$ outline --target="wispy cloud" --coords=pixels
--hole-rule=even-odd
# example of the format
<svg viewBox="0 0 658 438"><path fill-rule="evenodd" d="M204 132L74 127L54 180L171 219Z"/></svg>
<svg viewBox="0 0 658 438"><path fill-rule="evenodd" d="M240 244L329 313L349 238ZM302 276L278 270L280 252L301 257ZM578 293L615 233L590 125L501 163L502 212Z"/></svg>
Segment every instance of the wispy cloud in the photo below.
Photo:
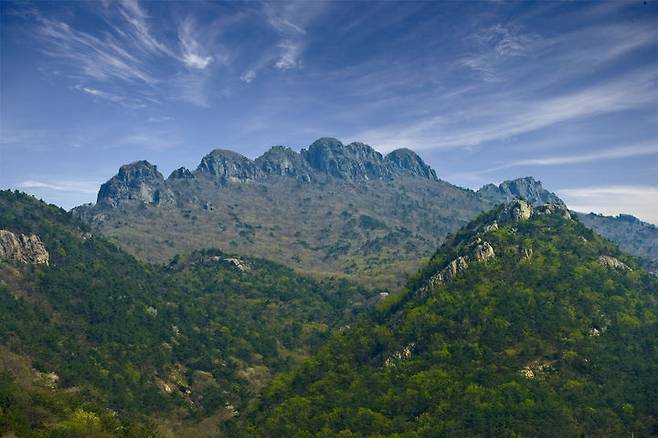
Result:
<svg viewBox="0 0 658 438"><path fill-rule="evenodd" d="M202 53L204 49L201 46L194 35L194 29L197 27L191 17L187 17L182 23L179 30L179 40L181 45L182 59L185 65L190 68L202 70L209 66L213 60L213 56L204 56Z"/></svg>
<svg viewBox="0 0 658 438"><path fill-rule="evenodd" d="M528 159L513 161L500 166L493 167L479 172L480 173L488 173L504 169L523 166L550 166L576 164L605 160L629 158L633 157L658 155L658 143L645 143L641 144L611 148L593 151L589 153L582 154L566 155Z"/></svg>
<svg viewBox="0 0 658 438"><path fill-rule="evenodd" d="M599 186L557 189L557 194L564 200L571 209L587 213L592 212L608 215L617 215L621 213L629 213L651 223L658 224L658 187L645 185L615 185L611 186Z"/></svg>
<svg viewBox="0 0 658 438"><path fill-rule="evenodd" d="M621 111L637 108L647 104L652 105L658 100L658 90L655 86L658 71L654 68L638 74L634 74L580 90L554 97L526 97L518 100L512 97L498 96L500 100L493 96L490 102L478 102L477 107L466 107L461 111L457 110L450 114L427 117L401 127L397 126L380 130L370 130L364 132L359 136L375 144L381 144L388 148L403 145L423 149L428 149L475 146L532 132L560 123Z"/></svg>
<svg viewBox="0 0 658 438"><path fill-rule="evenodd" d="M97 192L100 185L98 182L92 181L64 180L47 180L43 181L33 180L25 180L15 185L18 187L28 189L46 189L63 192L70 192L90 194L94 194Z"/></svg>
<svg viewBox="0 0 658 438"><path fill-rule="evenodd" d="M487 81L498 81L498 66L509 58L525 56L534 50L542 42L539 36L529 33L524 33L517 24L496 24L472 34L468 39L475 47L471 52L458 60L457 64L479 73Z"/></svg>
<svg viewBox="0 0 658 438"><path fill-rule="evenodd" d="M132 82L136 81L151 84L157 82L140 59L124 48L115 36L107 35L102 38L74 29L65 22L49 19L37 14L36 18L39 23L35 33L44 42L43 51L52 58L64 62L60 67L73 69L72 73L74 76L102 81L113 79Z"/></svg>
<svg viewBox="0 0 658 438"><path fill-rule="evenodd" d="M132 98L94 88L81 85L77 85L73 88L77 90L100 99L104 100L134 109L143 108L147 106L143 98Z"/></svg>
<svg viewBox="0 0 658 438"><path fill-rule="evenodd" d="M286 70L299 67L301 66L301 62L299 59L302 50L302 46L299 42L295 42L288 40L280 42L278 46L282 51L281 55L275 64L275 67L280 70Z"/></svg>

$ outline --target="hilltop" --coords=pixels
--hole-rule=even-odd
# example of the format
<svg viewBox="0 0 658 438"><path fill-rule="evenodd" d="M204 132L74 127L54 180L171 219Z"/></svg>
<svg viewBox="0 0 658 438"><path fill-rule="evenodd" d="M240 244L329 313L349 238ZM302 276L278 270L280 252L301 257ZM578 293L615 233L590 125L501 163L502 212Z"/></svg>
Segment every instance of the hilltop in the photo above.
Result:
<svg viewBox="0 0 658 438"><path fill-rule="evenodd" d="M656 379L658 363L655 357L658 283L633 260L573 218L561 204L534 207L516 200L484 214L450 237L409 283L405 292L387 299L374 314L335 334L320 352L295 371L276 380L268 390L248 429L253 436L529 436L653 436L657 433L658 405Z"/></svg>

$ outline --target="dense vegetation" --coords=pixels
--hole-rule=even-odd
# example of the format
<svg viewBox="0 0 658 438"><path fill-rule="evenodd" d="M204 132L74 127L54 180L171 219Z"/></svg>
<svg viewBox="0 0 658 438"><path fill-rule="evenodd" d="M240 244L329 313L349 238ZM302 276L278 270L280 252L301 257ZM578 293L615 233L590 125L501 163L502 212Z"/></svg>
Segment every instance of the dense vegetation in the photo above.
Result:
<svg viewBox="0 0 658 438"><path fill-rule="evenodd" d="M173 205L151 205L135 200L125 201L116 207L97 206L93 209L81 207L76 210L96 231L109 238L123 249L142 260L162 262L179 253L215 246L239 254L263 257L312 273L316 277L339 276L391 291L398 290L404 283L406 274L416 271L419 258L430 256L448 233L458 229L482 211L493 207L495 203L482 199L474 192L456 187L446 182L407 177L389 181L371 180L356 183L331 179L321 182L303 184L290 177L270 177L265 182L231 183L220 186L202 179L174 181L171 186L179 201Z"/></svg>
<svg viewBox="0 0 658 438"><path fill-rule="evenodd" d="M36 372L57 374L57 386L76 396L76 401L54 418L64 419L76 412L75 404L83 402L116 410L131 422L147 424L157 416L191 420L218 414L218 420L236 414L271 377L273 373L284 370L318 348L328 335L331 328L345 323L368 297L364 290L338 280L320 282L306 278L278 264L255 258L232 259L218 250L208 250L178 257L166 266L144 264L123 252L103 238L91 235L67 213L24 194L0 191L0 229L40 236L50 254L50 266L14 265L0 261L0 344L20 357L29 357ZM16 387L14 377L3 374L0 397L15 408ZM22 398L20 403L38 406L34 398ZM0 434L11 428L11 424L0 423ZM48 428L47 415L43 422L34 426Z"/></svg>
<svg viewBox="0 0 658 438"><path fill-rule="evenodd" d="M614 246L577 222L554 214L537 217L484 232L481 226L496 216L494 210L453 236L435 255L429 265L410 281L408 291L385 301L375 314L335 334L320 352L291 373L276 379L266 392L247 432L254 436L279 437L339 437L534 436L656 436L658 432L658 283L639 268L635 260L622 255ZM466 271L422 294L419 286L463 251L476 235L493 246L496 256L482 263L472 263ZM633 269L613 268L599 261L599 255L613 256Z"/></svg>

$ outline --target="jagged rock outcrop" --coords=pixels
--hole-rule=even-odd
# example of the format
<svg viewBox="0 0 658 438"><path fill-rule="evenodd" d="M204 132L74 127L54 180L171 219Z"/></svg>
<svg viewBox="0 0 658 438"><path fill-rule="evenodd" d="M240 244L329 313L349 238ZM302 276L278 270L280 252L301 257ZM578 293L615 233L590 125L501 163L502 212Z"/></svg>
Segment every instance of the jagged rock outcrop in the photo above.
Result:
<svg viewBox="0 0 658 438"><path fill-rule="evenodd" d="M195 172L195 176L203 176L210 179L219 184L224 184L227 182L250 182L260 178L263 174L253 161L242 155L232 151L220 149L215 149L203 158L200 163Z"/></svg>
<svg viewBox="0 0 658 438"><path fill-rule="evenodd" d="M477 262L479 263L484 262L495 257L495 250L489 242L483 241L478 237L472 243L467 246L466 253L452 260L440 271L432 276L423 287L419 289L419 293L426 293L431 289L451 280L458 274L469 268L470 263Z"/></svg>
<svg viewBox="0 0 658 438"><path fill-rule="evenodd" d="M162 174L158 171L156 166L149 163L148 161L142 160L122 166L119 170L118 174L102 185L98 193L97 204L114 207L125 201L131 200L143 202L147 204L167 204L172 202L174 197L170 190L166 187Z"/></svg>
<svg viewBox="0 0 658 438"><path fill-rule="evenodd" d="M346 145L334 138L321 138L310 145L308 150L302 149L301 156L309 163L312 168L337 178L348 180L369 179L374 179L390 177L391 173L385 164L382 155L366 144L357 142Z"/></svg>
<svg viewBox="0 0 658 438"><path fill-rule="evenodd" d="M179 181L201 178L220 184L265 181L272 175L293 177L307 183L329 176L340 180L353 181L373 179L389 179L399 176L410 176L438 180L435 173L413 150L401 149L391 152L385 157L366 144L357 142L346 145L333 138L321 138L299 153L285 146L275 146L254 161L231 150L216 149L204 156L194 173L184 167L174 170L165 181L155 165L143 160L121 166L117 174L101 186L98 194L96 207L78 207L73 214L90 222L99 218L97 209L105 207L116 207L125 202L138 202L155 206L176 204L176 194L181 188Z"/></svg>
<svg viewBox="0 0 658 438"><path fill-rule="evenodd" d="M302 150L301 155L313 169L340 179L350 180L389 179L399 176L411 176L434 180L438 179L434 171L414 152L408 149L399 149L390 153L385 157L368 145L360 142L355 142L345 145L335 138L321 138L309 146L308 150Z"/></svg>
<svg viewBox="0 0 658 438"><path fill-rule="evenodd" d="M568 220L573 219L569 211L564 204L560 203L550 203L545 205L537 206L534 211L534 214L540 215L547 214L556 214Z"/></svg>
<svg viewBox="0 0 658 438"><path fill-rule="evenodd" d="M536 180L532 177L517 178L519 179L505 181L498 185L492 184L488 184L479 189L477 193L482 196L495 202L505 202L517 198L524 199L533 205L552 204L557 204L564 205L563 201L555 194L544 189L541 182Z"/></svg>
<svg viewBox="0 0 658 438"><path fill-rule="evenodd" d="M502 224L506 224L529 219L533 213L533 209L528 202L520 199L514 199L506 204L500 212L497 219L497 223Z"/></svg>
<svg viewBox="0 0 658 438"><path fill-rule="evenodd" d="M0 260L16 263L42 264L49 265L49 253L37 235L33 235L16 234L7 230L0 230Z"/></svg>
<svg viewBox="0 0 658 438"><path fill-rule="evenodd" d="M412 150L406 148L402 148L393 151L386 155L385 159L388 163L394 175L405 175L419 177L434 180L438 180L435 171L428 165Z"/></svg>
<svg viewBox="0 0 658 438"><path fill-rule="evenodd" d="M572 219L570 212L563 204L556 204L550 203L534 207L526 201L521 199L515 199L506 203L498 215L497 221L492 223L497 227L498 223L505 224L526 220L533 216L550 215L557 215L568 220Z"/></svg>
<svg viewBox="0 0 658 438"><path fill-rule="evenodd" d="M189 179L193 179L195 178L193 173L188 169L184 167L181 167L175 170L169 175L168 180L174 180L178 179L180 180Z"/></svg>
<svg viewBox="0 0 658 438"><path fill-rule="evenodd" d="M251 269L249 265L244 261L237 258L229 257L227 258L219 256L210 256L205 260L205 264L211 265L222 264L230 266L236 269L241 272L247 272Z"/></svg>
<svg viewBox="0 0 658 438"><path fill-rule="evenodd" d="M617 258L605 255L601 255L598 259L599 263L606 267L623 271L631 272L633 269L618 259Z"/></svg>
<svg viewBox="0 0 658 438"><path fill-rule="evenodd" d="M301 155L288 147L282 146L274 146L264 154L255 160L256 166L264 173L270 175L289 176L297 178L301 181L308 182L312 181L312 170L307 161L303 159Z"/></svg>

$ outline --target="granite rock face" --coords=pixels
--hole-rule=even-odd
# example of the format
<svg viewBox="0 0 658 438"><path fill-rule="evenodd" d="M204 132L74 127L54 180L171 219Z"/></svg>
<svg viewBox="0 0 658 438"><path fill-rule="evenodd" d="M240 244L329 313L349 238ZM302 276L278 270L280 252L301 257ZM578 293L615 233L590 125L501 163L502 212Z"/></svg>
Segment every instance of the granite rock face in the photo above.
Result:
<svg viewBox="0 0 658 438"><path fill-rule="evenodd" d="M523 199L534 205L540 205L549 203L564 205L563 201L555 194L544 189L541 182L536 180L532 177L525 177L506 181L497 186L493 184L488 184L479 189L477 193L484 197L497 202L505 202L517 198Z"/></svg>
<svg viewBox="0 0 658 438"><path fill-rule="evenodd" d="M0 260L12 262L16 262L34 264L49 264L49 254L39 237L35 235L16 234L7 230L0 230Z"/></svg>
<svg viewBox="0 0 658 438"><path fill-rule="evenodd" d="M529 219L533 213L533 209L528 202L520 199L514 199L506 204L500 212L498 216L497 223L501 224L505 224Z"/></svg>
<svg viewBox="0 0 658 438"><path fill-rule="evenodd" d="M631 272L633 269L618 259L617 258L605 255L600 255L597 261L602 265L609 268L616 269L623 271Z"/></svg>
<svg viewBox="0 0 658 438"><path fill-rule="evenodd" d="M413 150L402 148L390 152L385 158L394 175L405 175L419 177L434 180L438 180L435 171L420 158Z"/></svg>
<svg viewBox="0 0 658 438"><path fill-rule="evenodd" d="M231 150L216 149L204 156L194 173L183 166L173 171L166 181L155 165L145 161L139 161L121 166L117 174L100 187L97 200L97 208L116 207L125 202L137 202L149 205L172 205L176 203L176 189L180 181L199 179L211 181L221 186L231 183L246 183L266 180L271 176L291 177L305 183L331 178L344 181L353 182L375 179L393 179L397 177L406 176L437 180L436 174L419 156L409 149L399 149L390 153L385 157L368 145L356 142L345 145L334 138L321 138L299 153L285 146L275 146L254 161ZM84 211L77 211L79 216L84 216L91 207L85 207Z"/></svg>
<svg viewBox="0 0 658 438"><path fill-rule="evenodd" d="M390 172L384 162L382 155L366 144L357 142L344 145L338 140L333 138L321 138L310 145L308 150L301 150L302 157L316 170L336 178L348 180L369 179L376 179L390 177Z"/></svg>
<svg viewBox="0 0 658 438"><path fill-rule="evenodd" d="M228 182L246 182L253 181L261 177L262 173L253 161L242 155L232 151L220 149L215 149L203 158L200 163L195 172L195 176L202 176L212 180L220 184L224 184Z"/></svg>
<svg viewBox="0 0 658 438"><path fill-rule="evenodd" d="M98 193L97 204L114 207L125 201L133 200L156 205L173 202L173 196L166 186L162 174L158 171L156 166L151 164L147 161L142 160L122 166L119 170L118 174L102 185Z"/></svg>
<svg viewBox="0 0 658 438"><path fill-rule="evenodd" d="M181 167L175 170L169 175L168 180L172 180L177 179L182 180L189 179L193 179L195 178L193 173L188 169L184 167Z"/></svg>
<svg viewBox="0 0 658 438"><path fill-rule="evenodd" d="M275 146L254 161L256 165L263 173L270 175L289 176L294 177L301 181L308 182L313 181L312 170L309 164L304 160L300 154L285 146Z"/></svg>

